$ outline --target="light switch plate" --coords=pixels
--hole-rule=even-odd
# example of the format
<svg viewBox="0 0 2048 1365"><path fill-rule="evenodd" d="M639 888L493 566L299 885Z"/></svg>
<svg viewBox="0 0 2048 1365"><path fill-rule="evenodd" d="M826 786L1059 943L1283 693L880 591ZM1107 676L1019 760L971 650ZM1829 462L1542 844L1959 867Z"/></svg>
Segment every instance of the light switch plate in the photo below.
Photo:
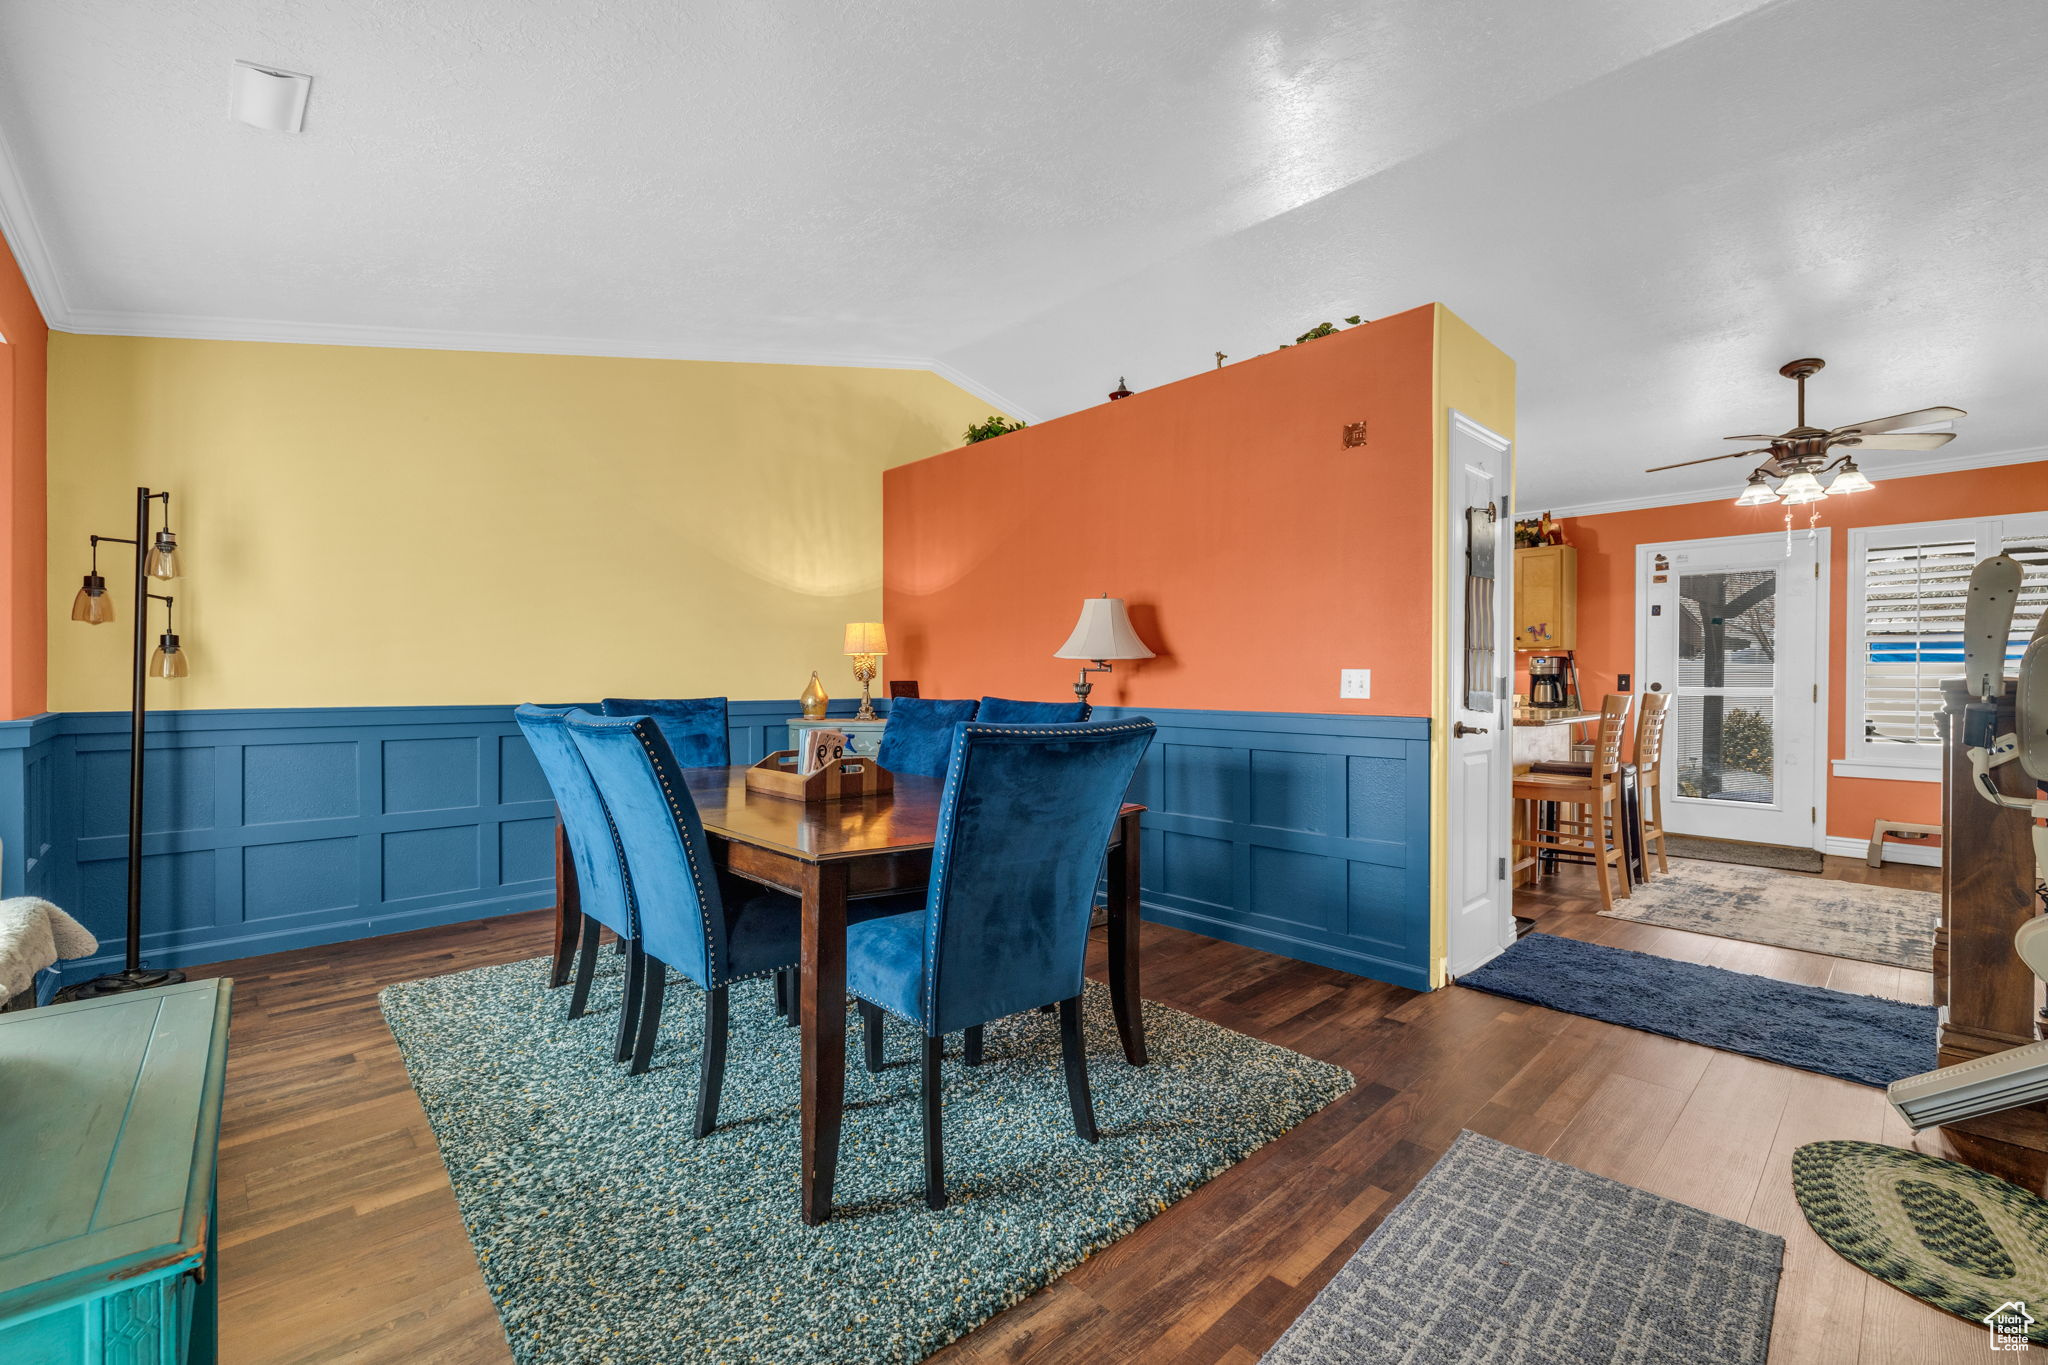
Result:
<svg viewBox="0 0 2048 1365"><path fill-rule="evenodd" d="M1369 699L1371 694L1371 671L1367 669L1342 669L1340 673L1340 699Z"/></svg>

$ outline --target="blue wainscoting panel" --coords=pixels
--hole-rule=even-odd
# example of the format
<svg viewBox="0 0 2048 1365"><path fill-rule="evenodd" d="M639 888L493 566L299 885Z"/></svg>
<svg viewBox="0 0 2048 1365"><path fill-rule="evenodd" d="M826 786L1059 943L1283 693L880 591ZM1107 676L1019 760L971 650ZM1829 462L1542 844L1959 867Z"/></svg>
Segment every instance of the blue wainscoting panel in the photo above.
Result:
<svg viewBox="0 0 2048 1365"><path fill-rule="evenodd" d="M158 712L150 717L144 850L144 959L154 965L191 965L547 906L553 902L553 806L544 780L505 706ZM1427 987L1430 937L1427 720L1154 709L1160 733L1134 783L1133 798L1145 802L1143 896L1147 919L1418 989ZM0 723L0 894L42 894L81 918L102 940L102 957L65 967L69 981L118 965L124 946L128 724L125 713L76 713ZM729 708L732 761L752 762L783 744L794 701L737 701ZM1101 707L1100 719L1139 713Z"/></svg>
<svg viewBox="0 0 2048 1365"><path fill-rule="evenodd" d="M1097 720L1147 715L1160 729L1133 786L1132 799L1144 803L1142 889L1146 919L1416 989L1428 989L1430 932L1429 720L1269 713L1096 708Z"/></svg>
<svg viewBox="0 0 2048 1365"><path fill-rule="evenodd" d="M548 787L507 706L158 711L148 717L145 809L143 956L151 965L186 966L552 905L554 810ZM129 742L127 713L68 713L0 723L0 895L44 895L84 921L102 941L100 957L64 965L67 982L118 966L125 951ZM795 701L740 701L729 710L733 761L753 762L781 743ZM850 716L856 703L844 702L832 712Z"/></svg>

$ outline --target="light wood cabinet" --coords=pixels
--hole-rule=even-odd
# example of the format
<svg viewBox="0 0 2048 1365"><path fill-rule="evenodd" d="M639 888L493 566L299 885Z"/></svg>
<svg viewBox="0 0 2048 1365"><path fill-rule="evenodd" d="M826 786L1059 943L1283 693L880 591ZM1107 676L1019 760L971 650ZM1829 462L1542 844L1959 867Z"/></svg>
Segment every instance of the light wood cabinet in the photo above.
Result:
<svg viewBox="0 0 2048 1365"><path fill-rule="evenodd" d="M1572 546L1552 545L1515 550L1514 622L1517 651L1568 651L1576 649L1576 552Z"/></svg>

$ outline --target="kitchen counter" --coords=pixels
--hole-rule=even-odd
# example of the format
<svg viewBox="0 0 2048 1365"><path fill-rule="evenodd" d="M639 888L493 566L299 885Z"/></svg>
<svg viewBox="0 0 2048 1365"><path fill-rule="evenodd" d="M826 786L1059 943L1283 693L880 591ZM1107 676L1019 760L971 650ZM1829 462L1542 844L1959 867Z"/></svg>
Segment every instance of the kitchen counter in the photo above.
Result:
<svg viewBox="0 0 2048 1365"><path fill-rule="evenodd" d="M1513 725L1520 727L1560 726L1595 721L1601 718L1600 713L1568 708L1548 708L1544 709L1517 709L1513 715Z"/></svg>

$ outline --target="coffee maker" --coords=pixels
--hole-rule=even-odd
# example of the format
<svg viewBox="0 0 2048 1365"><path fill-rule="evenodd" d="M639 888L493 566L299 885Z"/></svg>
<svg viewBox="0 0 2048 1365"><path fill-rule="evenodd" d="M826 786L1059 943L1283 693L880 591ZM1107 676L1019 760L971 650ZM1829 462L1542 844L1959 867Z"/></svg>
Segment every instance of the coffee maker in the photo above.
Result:
<svg viewBox="0 0 2048 1365"><path fill-rule="evenodd" d="M1528 662L1530 681L1530 705L1537 709L1561 708L1569 704L1569 690L1567 676L1568 657L1555 655L1531 655Z"/></svg>

